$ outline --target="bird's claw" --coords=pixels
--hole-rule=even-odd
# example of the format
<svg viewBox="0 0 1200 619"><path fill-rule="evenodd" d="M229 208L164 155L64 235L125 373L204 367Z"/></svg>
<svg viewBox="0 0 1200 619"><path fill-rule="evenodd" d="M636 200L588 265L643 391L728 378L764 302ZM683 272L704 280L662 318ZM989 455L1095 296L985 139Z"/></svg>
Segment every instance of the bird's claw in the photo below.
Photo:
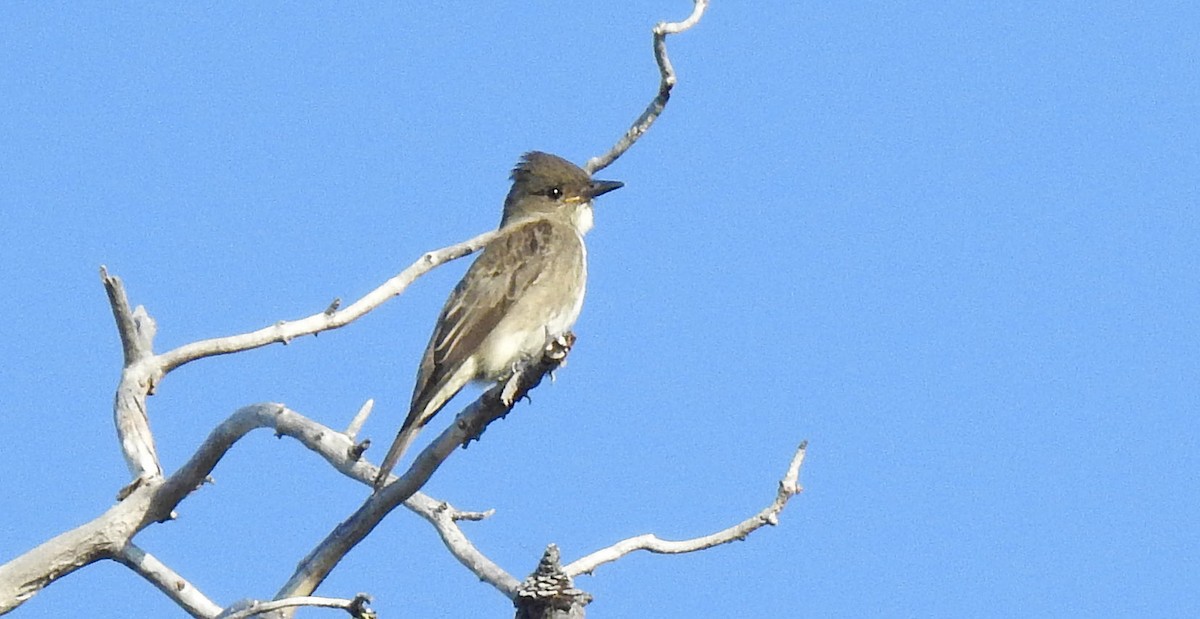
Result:
<svg viewBox="0 0 1200 619"><path fill-rule="evenodd" d="M555 337L547 343L544 352L546 358L563 364L568 354L576 341L576 336L570 332L566 332Z"/></svg>
<svg viewBox="0 0 1200 619"><path fill-rule="evenodd" d="M519 400L518 396L520 371L515 371L505 383L500 395L501 402L505 408L511 409Z"/></svg>

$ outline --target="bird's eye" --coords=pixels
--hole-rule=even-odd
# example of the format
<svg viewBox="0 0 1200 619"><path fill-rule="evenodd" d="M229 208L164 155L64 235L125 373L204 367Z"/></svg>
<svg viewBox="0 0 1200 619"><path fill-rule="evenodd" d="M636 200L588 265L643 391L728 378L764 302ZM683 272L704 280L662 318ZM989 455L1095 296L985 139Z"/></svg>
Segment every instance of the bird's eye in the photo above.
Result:
<svg viewBox="0 0 1200 619"><path fill-rule="evenodd" d="M558 199L562 196L562 192L561 188L557 187L552 187L546 191L546 195L552 199Z"/></svg>

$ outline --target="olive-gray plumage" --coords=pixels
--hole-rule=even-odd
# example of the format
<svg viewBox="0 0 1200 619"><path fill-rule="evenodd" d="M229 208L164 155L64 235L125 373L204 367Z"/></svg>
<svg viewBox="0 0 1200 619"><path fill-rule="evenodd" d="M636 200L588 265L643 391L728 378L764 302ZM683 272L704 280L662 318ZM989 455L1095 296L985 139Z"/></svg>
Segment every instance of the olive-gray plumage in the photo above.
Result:
<svg viewBox="0 0 1200 619"><path fill-rule="evenodd" d="M584 170L557 156L539 152L526 153L512 172L513 185L507 195L500 227L505 231L485 247L446 301L422 359L408 415L381 466L374 486L382 488L393 468L419 432L453 396L472 380L503 381L521 364L539 358L549 341L569 331L580 313L586 286L586 251L582 237L592 226L592 199L622 186L620 182L592 180Z"/></svg>

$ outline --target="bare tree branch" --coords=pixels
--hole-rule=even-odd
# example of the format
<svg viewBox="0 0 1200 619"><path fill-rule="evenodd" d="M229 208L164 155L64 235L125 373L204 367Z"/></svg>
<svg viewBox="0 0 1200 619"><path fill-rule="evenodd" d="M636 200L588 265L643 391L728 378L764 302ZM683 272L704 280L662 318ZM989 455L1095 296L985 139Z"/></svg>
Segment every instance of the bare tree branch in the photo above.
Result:
<svg viewBox="0 0 1200 619"><path fill-rule="evenodd" d="M125 366L131 365L143 356L151 352L147 342L138 334L138 328L122 282L118 277L110 276L105 266L100 266L100 274L108 296L122 345Z"/></svg>
<svg viewBox="0 0 1200 619"><path fill-rule="evenodd" d="M364 539L385 516L424 485L444 460L460 446L478 438L491 422L507 414L514 403L539 384L543 377L561 364L574 337L551 343L538 363L519 369L507 383L495 385L460 413L452 424L421 452L406 472L373 494L348 518L337 526L300 564L292 576L277 594L276 598L307 595L312 593L350 549ZM484 570L475 573L505 593L510 586L516 587L514 579L471 547L457 547L455 554L468 568ZM439 534L445 530L439 526ZM462 558L469 557L470 563Z"/></svg>
<svg viewBox="0 0 1200 619"><path fill-rule="evenodd" d="M178 488L187 488L189 483L199 483L234 442L254 428L270 427L278 434L294 438L321 456L340 472L370 487L378 470L375 466L363 460L347 456L354 440L347 436L277 404L259 404L240 409L216 429L177 475L189 471L179 482ZM415 491L403 504L434 526L452 554L482 580L492 585L510 597L518 584L517 580L484 555L471 544L457 524L457 520L478 519L483 515L457 511L445 503ZM392 485L399 489L399 483L406 479L422 485L454 448L476 435L471 429L494 421L493 412L479 403L490 395L486 394L462 412L456 420L418 459L408 473ZM421 458L442 458L435 463L422 463ZM439 445L445 448L427 456L427 452ZM480 410L487 418L477 419ZM340 561L340 554L330 567ZM537 385L532 382L526 391ZM394 503L386 511L394 509ZM319 547L310 556L317 554Z"/></svg>
<svg viewBox="0 0 1200 619"><path fill-rule="evenodd" d="M153 495L153 482L138 487L125 499L95 519L55 537L0 566L0 614L4 614L23 603L43 588L56 580L98 560L114 557L139 528Z"/></svg>
<svg viewBox="0 0 1200 619"><path fill-rule="evenodd" d="M124 360L121 378L116 391L113 408L114 420L122 453L135 485L145 479L160 477L162 473L146 409L146 396L153 392L153 378L147 374L146 358L151 358L155 324L141 305L132 311L122 281L117 277L109 274L102 265L100 273L109 301L122 345ZM129 493L129 487L121 495Z"/></svg>
<svg viewBox="0 0 1200 619"><path fill-rule="evenodd" d="M281 405L256 405L241 409L215 430L186 465L169 478L146 478L130 487L122 500L96 519L53 538L0 567L0 614L16 607L50 583L84 566L102 559L116 559L126 563L121 555L138 532L153 523L172 518L174 507L206 478L218 461L236 440L254 428L286 423L289 419Z"/></svg>
<svg viewBox="0 0 1200 619"><path fill-rule="evenodd" d="M141 306L132 311L122 281L102 267L101 274L122 342L125 364L114 402L114 419L122 452L134 481L118 495L122 498L144 481L162 476L147 413L146 398L153 393L159 381L172 370L197 359L247 350L278 342L286 343L297 337L342 327L371 311L389 299L400 294L416 279L440 265L478 250L505 231L495 229L458 244L426 253L414 263L340 312L337 301L321 312L293 322L284 321L249 333L194 342L156 356L151 349L156 325Z"/></svg>
<svg viewBox="0 0 1200 619"><path fill-rule="evenodd" d="M520 584L518 580L486 556L475 547L457 525L458 520L481 520L493 514L494 510L483 512L461 512L443 502L431 515L422 514L435 528L446 546L455 558L482 581L487 582L509 598L513 598Z"/></svg>
<svg viewBox="0 0 1200 619"><path fill-rule="evenodd" d="M142 306L132 310L122 282L102 267L100 272L121 338L125 364L114 400L114 420L122 453L134 481L117 495L122 499L147 480L159 478L163 473L157 454L147 412L147 396L154 393L157 383L172 370L196 359L247 350L278 342L285 343L296 337L341 327L364 315L392 297L400 294L417 278L440 265L478 250L504 231L488 231L461 243L426 253L414 263L345 309L337 311L338 301L324 311L300 320L280 323L244 334L194 342L156 356L151 349L156 326Z"/></svg>
<svg viewBox="0 0 1200 619"><path fill-rule="evenodd" d="M368 606L371 597L361 593L352 599L346 599L306 596L281 599L269 601L249 601L242 604L232 613L219 615L216 619L245 619L271 612L282 610L294 610L300 607L320 607L346 610L349 615L356 619L375 618L376 614Z"/></svg>
<svg viewBox="0 0 1200 619"><path fill-rule="evenodd" d="M694 552L745 538L751 533L765 525L774 525L778 523L778 516L791 498L803 490L798 481L799 473L805 456L807 445L806 441L801 443L790 463L787 471L781 481L775 500L763 510L738 524L710 535L679 541L663 540L652 534L646 534L627 539L578 559L563 568L564 573L573 576L591 573L599 566L616 560L634 551L643 550L660 554L676 554Z"/></svg>
<svg viewBox="0 0 1200 619"><path fill-rule="evenodd" d="M293 438L321 456L340 472L370 487L378 470L373 464L347 454L354 444L351 438L278 404L259 404L241 408L213 431L191 460L177 474L189 471L179 483L181 489L193 481L202 480L233 443L255 428L272 428L277 434ZM510 596L518 581L481 553L466 538L456 521L463 519L479 519L484 515L459 511L440 501L415 491L404 502L405 506L428 521L434 526L452 554L480 578ZM454 447L471 437L464 430L476 426L480 421L468 419L451 425L434 443L451 445L445 454L436 454L444 459ZM478 402L460 413L460 418L469 415ZM426 469L425 480L436 469L435 465Z"/></svg>
<svg viewBox="0 0 1200 619"><path fill-rule="evenodd" d="M693 12L682 22L660 22L653 30L653 50L660 72L660 83L658 92L644 111L610 150L602 155L593 157L586 162L584 169L590 174L594 174L610 165L630 148L652 125L664 110L676 81L676 74L668 56L665 41L667 36L685 31L697 24L708 6L708 0L694 0Z"/></svg>
<svg viewBox="0 0 1200 619"><path fill-rule="evenodd" d="M161 591L192 616L205 619L217 616L223 609L214 603L183 577L152 555L130 542L120 549L113 558L140 575Z"/></svg>
<svg viewBox="0 0 1200 619"><path fill-rule="evenodd" d="M349 456L353 441L346 435L314 421L279 404L265 403L242 407L214 429L189 460L177 472L165 479L149 480L134 487L124 499L93 520L52 539L0 566L0 614L12 610L54 581L86 565L105 559L114 559L132 568L177 601L185 593L172 593L184 579L132 544L133 537L148 525L171 518L177 505L206 479L226 452L245 435L258 428L272 428L277 434L292 437L320 455L338 471L370 487L378 469L366 461ZM517 581L467 542L455 520L475 518L475 514L460 512L433 498L414 492L403 504L433 524L454 555L481 578L509 595ZM504 413L477 403L468 408L422 457L445 459L454 448L481 432L483 426ZM437 465L420 459L406 476L392 485L398 490L428 479ZM188 594L191 601L180 605L195 616L213 617L215 605ZM535 385L533 373L543 368L537 365L530 374L530 388ZM494 396L500 385L480 399Z"/></svg>
<svg viewBox="0 0 1200 619"><path fill-rule="evenodd" d="M101 275L120 335L125 363L114 401L114 418L122 451L134 481L117 495L121 503L93 521L62 534L0 567L0 612L16 607L52 581L96 560L116 557L138 531L154 522L172 518L174 507L199 485L234 442L254 428L274 425L280 433L288 433L281 427L294 422L297 435L303 442L316 444L335 436L346 439L337 451L325 457L346 474L359 478L361 470L374 467L360 461L361 449L348 436L322 427L316 431L299 422L304 418L277 405L258 405L241 409L214 431L186 465L164 481L148 419L146 400L162 377L177 367L200 358L236 352L344 326L405 290L414 280L441 264L476 251L506 231L495 229L464 242L427 253L403 271L339 312L337 301L322 312L295 322L283 322L254 332L188 344L161 355L153 355L154 322L140 305L132 311L122 280L101 268ZM406 496L381 492L394 507L416 491L442 460L426 459L423 469L413 469ZM454 552L466 565L479 565L494 572L496 581L507 587L506 574L469 546ZM482 432L487 423L481 415L459 423L474 433L458 438L459 443ZM427 506L428 519L437 526L445 539L455 539L454 530L445 530L440 517L432 516L433 508ZM351 432L364 421L371 407L364 405L350 427ZM530 381L530 388L540 382L540 374ZM479 407L494 412L496 407Z"/></svg>
<svg viewBox="0 0 1200 619"><path fill-rule="evenodd" d="M374 399L368 399L362 406L352 419L345 432L348 438L352 441L356 440L358 433L373 410L374 404Z"/></svg>
<svg viewBox="0 0 1200 619"><path fill-rule="evenodd" d="M275 343L286 343L296 338L342 327L371 311L389 299L402 293L413 281L438 266L477 251L500 234L501 230L494 230L476 236L464 242L426 253L414 263L378 287L343 309L332 311L328 309L295 321L284 321L248 333L199 341L184 345L160 355L158 360L164 373L197 359L249 350Z"/></svg>

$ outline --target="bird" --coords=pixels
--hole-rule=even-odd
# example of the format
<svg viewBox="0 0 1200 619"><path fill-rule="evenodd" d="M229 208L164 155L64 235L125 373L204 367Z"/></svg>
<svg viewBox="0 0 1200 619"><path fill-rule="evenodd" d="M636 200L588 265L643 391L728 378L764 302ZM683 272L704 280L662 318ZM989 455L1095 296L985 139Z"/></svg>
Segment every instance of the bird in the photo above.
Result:
<svg viewBox="0 0 1200 619"><path fill-rule="evenodd" d="M557 155L534 151L525 153L511 172L512 184L504 202L500 226L501 234L488 243L450 294L441 311L420 363L408 415L383 461L374 482L376 491L386 485L389 475L418 433L469 382L503 382L524 364L540 358L547 344L570 331L581 311L586 289L586 249L583 237L593 226L593 199L625 185L618 181L593 180L587 172Z"/></svg>

